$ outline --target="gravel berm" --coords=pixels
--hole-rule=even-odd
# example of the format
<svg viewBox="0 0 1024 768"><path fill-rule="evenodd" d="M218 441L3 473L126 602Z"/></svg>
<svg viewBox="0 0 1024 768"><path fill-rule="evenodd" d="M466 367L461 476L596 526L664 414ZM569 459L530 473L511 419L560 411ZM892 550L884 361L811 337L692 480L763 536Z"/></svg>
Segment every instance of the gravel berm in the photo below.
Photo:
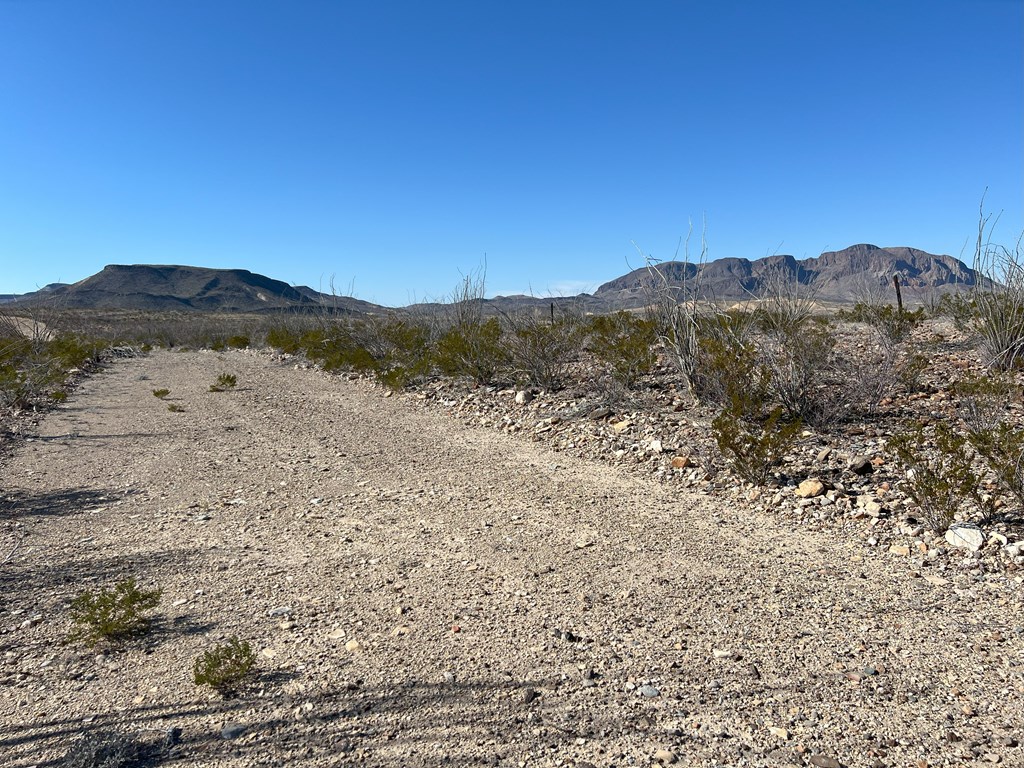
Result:
<svg viewBox="0 0 1024 768"><path fill-rule="evenodd" d="M145 764L202 766L465 765L530 766L861 766L1024 765L1024 641L1019 580L919 579L822 532L800 530L728 500L659 485L609 466L555 454L538 443L456 423L365 381L294 368L267 354L154 351L87 379L0 468L0 630L0 765L85 765L87 744L120 737L146 746ZM83 590L107 587L128 576L164 592L147 634L121 644L91 647L71 641L70 601ZM203 651L234 635L253 643L259 673L235 698L225 699L193 684L192 664ZM209 392L220 372L238 375L234 391Z"/></svg>

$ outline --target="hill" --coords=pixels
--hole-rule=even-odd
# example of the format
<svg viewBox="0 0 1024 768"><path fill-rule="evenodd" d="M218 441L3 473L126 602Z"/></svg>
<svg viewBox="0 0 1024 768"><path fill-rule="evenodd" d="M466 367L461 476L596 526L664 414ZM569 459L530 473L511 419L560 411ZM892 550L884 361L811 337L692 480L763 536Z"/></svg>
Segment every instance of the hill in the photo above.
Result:
<svg viewBox="0 0 1024 768"><path fill-rule="evenodd" d="M293 287L284 282L242 269L217 269L172 265L109 265L98 273L79 282L17 298L18 303L54 302L67 309L126 309L152 311L192 311L255 312L319 308L325 306L341 312L366 311L377 307L368 303L347 297L327 296L307 287Z"/></svg>
<svg viewBox="0 0 1024 768"><path fill-rule="evenodd" d="M720 300L737 301L760 295L780 281L785 284L804 286L821 300L843 303L854 302L872 290L887 289L894 275L898 275L908 302L925 300L931 295L960 291L975 286L982 277L959 259L906 247L881 248L870 244L858 244L839 251L826 252L817 257L799 260L789 255L776 255L752 261L739 258L726 258L708 262L702 266L689 262L664 262L654 267L671 286L699 279L703 294ZM596 290L595 296L620 305L634 305L642 302L661 278L645 266L602 285Z"/></svg>

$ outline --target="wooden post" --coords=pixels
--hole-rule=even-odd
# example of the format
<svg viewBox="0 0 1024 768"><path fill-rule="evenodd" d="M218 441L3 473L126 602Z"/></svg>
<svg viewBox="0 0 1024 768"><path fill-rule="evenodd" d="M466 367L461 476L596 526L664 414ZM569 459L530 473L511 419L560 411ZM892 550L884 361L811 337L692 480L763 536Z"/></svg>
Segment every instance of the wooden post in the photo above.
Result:
<svg viewBox="0 0 1024 768"><path fill-rule="evenodd" d="M897 303L898 307L898 311L902 314L903 310L904 310L899 277L898 275L893 275L893 282L896 293Z"/></svg>

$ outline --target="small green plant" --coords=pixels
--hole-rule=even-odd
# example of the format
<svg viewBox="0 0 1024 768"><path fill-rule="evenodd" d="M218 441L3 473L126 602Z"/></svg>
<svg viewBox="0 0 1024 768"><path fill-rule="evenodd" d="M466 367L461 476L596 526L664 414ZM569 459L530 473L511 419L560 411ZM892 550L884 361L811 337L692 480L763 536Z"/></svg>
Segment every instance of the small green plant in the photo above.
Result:
<svg viewBox="0 0 1024 768"><path fill-rule="evenodd" d="M956 432L949 424L943 422L936 425L930 436L922 423L907 424L902 432L889 440L889 447L906 473L906 490L920 507L925 520L935 531L943 531L952 523L965 504L971 502L982 508L987 507L981 491L980 480L974 466L974 453L967 438Z"/></svg>
<svg viewBox="0 0 1024 768"><path fill-rule="evenodd" d="M210 385L209 392L221 392L233 388L237 386L237 377L233 374L222 373L218 377L215 383Z"/></svg>
<svg viewBox="0 0 1024 768"><path fill-rule="evenodd" d="M144 613L158 605L162 593L160 589L146 590L139 587L133 577L115 584L112 588L98 591L87 591L80 594L70 603L72 621L76 626L71 635L71 639L81 639L91 646L103 640L118 641L142 633L148 624Z"/></svg>
<svg viewBox="0 0 1024 768"><path fill-rule="evenodd" d="M621 311L612 315L596 315L590 322L590 348L593 354L610 368L612 376L626 388L634 387L639 377L650 372L657 361L653 346L657 339L657 328L653 320L640 318Z"/></svg>
<svg viewBox="0 0 1024 768"><path fill-rule="evenodd" d="M178 404L174 403L170 403L167 407L167 411L174 413L180 413L185 411L184 407Z"/></svg>
<svg viewBox="0 0 1024 768"><path fill-rule="evenodd" d="M497 375L508 363L508 353L502 343L502 327L497 318L467 320L448 329L438 340L435 346L434 358L438 368L445 375L470 377L479 384L491 383Z"/></svg>
<svg viewBox="0 0 1024 768"><path fill-rule="evenodd" d="M739 395L734 395L730 404L721 411L712 423L712 433L720 451L730 462L732 471L740 478L756 485L766 485L771 479L775 470L800 433L803 425L798 421L785 421L782 407L775 408L765 416L755 415Z"/></svg>
<svg viewBox="0 0 1024 768"><path fill-rule="evenodd" d="M66 401L68 397L68 393L63 390L56 390L50 393L50 399L55 403L62 403Z"/></svg>
<svg viewBox="0 0 1024 768"><path fill-rule="evenodd" d="M166 388L162 388L158 389L154 389L152 392L155 397L162 400L170 393L170 390Z"/></svg>
<svg viewBox="0 0 1024 768"><path fill-rule="evenodd" d="M244 349L250 346L250 339L248 335L231 335L226 341L226 347L233 349Z"/></svg>
<svg viewBox="0 0 1024 768"><path fill-rule="evenodd" d="M226 642L206 651L194 661L193 674L195 684L208 686L225 697L233 696L241 684L251 674L256 662L256 657L249 643L233 636Z"/></svg>

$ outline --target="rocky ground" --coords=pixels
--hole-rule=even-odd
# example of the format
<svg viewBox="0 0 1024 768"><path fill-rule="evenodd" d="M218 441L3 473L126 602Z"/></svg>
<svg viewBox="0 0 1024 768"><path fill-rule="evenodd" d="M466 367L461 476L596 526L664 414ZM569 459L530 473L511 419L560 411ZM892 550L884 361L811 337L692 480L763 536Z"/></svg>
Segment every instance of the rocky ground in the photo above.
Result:
<svg viewBox="0 0 1024 768"><path fill-rule="evenodd" d="M675 409L671 387L653 390L663 409L640 403L594 416L595 404L569 394L516 398L515 391L438 384L394 397L369 382L324 374L267 353L157 352L89 378L3 461L0 475L0 752L8 766L72 764L82 753L82 736L117 732L150 744L149 760L164 765L373 765L624 766L628 765L859 766L1024 765L1024 640L1021 563L1013 521L985 525L980 549L955 547L917 522L885 453L886 426L853 426L839 439L808 434L788 462L792 482L762 494L731 482L715 465L701 412ZM69 602L77 593L130 577L165 590L149 634L118 646L69 644ZM190 668L201 651L235 634L258 649L259 675L237 698L225 700L194 685ZM223 371L238 375L238 389L214 394L208 387ZM943 408L939 389L918 397L924 410ZM819 488L796 492L804 479L821 479ZM171 390L166 402L151 395L157 387Z"/></svg>

